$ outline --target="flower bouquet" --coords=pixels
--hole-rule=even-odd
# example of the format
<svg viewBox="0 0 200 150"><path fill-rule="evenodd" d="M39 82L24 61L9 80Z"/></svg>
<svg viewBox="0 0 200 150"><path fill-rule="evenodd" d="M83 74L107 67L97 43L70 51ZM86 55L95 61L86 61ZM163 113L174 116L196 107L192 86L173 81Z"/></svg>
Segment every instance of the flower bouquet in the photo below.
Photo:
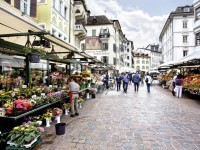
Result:
<svg viewBox="0 0 200 150"><path fill-rule="evenodd" d="M65 110L65 115L68 115L69 109L71 108L71 104L69 103L65 103L64 102L63 107Z"/></svg>
<svg viewBox="0 0 200 150"><path fill-rule="evenodd" d="M54 108L53 110L53 114L56 118L55 121L56 119L57 123L60 123L60 116L61 116L63 112L62 109L58 108Z"/></svg>
<svg viewBox="0 0 200 150"><path fill-rule="evenodd" d="M46 120L46 127L50 127L50 121L53 116L53 113L51 109L49 109L46 111L47 112L43 114L42 118Z"/></svg>
<svg viewBox="0 0 200 150"><path fill-rule="evenodd" d="M79 97L78 104L79 104L79 108L82 108L82 104L84 101L85 100L81 97Z"/></svg>

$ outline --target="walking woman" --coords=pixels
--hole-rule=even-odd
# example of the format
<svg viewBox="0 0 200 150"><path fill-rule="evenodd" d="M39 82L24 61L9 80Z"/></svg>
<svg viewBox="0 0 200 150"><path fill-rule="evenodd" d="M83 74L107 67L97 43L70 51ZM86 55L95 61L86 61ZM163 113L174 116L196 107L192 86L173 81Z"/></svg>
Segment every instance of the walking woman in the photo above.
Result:
<svg viewBox="0 0 200 150"><path fill-rule="evenodd" d="M122 75L121 77L120 74L117 74L116 79L117 87L117 91L120 91L122 79Z"/></svg>

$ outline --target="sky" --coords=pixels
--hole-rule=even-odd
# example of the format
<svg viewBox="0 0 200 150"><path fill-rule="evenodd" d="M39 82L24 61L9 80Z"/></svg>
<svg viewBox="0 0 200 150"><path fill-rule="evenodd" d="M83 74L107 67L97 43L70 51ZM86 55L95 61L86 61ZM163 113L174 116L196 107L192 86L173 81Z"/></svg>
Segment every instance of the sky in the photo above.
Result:
<svg viewBox="0 0 200 150"><path fill-rule="evenodd" d="M175 11L177 7L182 6L188 5L192 5L193 1L194 0L86 0L87 8L90 10L91 14L96 16L99 15L105 15L110 19L114 19L119 20L123 33L125 34L127 39L133 41L135 49L139 48L146 47L150 44L159 44L159 36L164 25L170 13L170 12Z"/></svg>

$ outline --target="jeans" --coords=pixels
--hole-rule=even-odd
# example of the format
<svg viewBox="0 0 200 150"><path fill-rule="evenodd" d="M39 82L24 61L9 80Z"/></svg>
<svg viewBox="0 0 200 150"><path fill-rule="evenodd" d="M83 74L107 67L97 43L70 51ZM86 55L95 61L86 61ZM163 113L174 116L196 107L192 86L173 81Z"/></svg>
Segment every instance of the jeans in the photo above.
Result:
<svg viewBox="0 0 200 150"><path fill-rule="evenodd" d="M121 82L117 82L117 91L119 91L121 86Z"/></svg>
<svg viewBox="0 0 200 150"><path fill-rule="evenodd" d="M79 94L73 94L72 96L71 109L72 114L75 115L75 113L78 113L78 102Z"/></svg>
<svg viewBox="0 0 200 150"><path fill-rule="evenodd" d="M147 91L150 92L150 83L146 83L147 87Z"/></svg>
<svg viewBox="0 0 200 150"><path fill-rule="evenodd" d="M124 93L127 93L128 83L129 82L123 82L123 85Z"/></svg>
<svg viewBox="0 0 200 150"><path fill-rule="evenodd" d="M176 91L176 96L179 98L183 97L182 96L182 86L177 86L176 84L177 93Z"/></svg>
<svg viewBox="0 0 200 150"><path fill-rule="evenodd" d="M139 83L137 82L138 83L134 82L134 88L135 92L139 90Z"/></svg>

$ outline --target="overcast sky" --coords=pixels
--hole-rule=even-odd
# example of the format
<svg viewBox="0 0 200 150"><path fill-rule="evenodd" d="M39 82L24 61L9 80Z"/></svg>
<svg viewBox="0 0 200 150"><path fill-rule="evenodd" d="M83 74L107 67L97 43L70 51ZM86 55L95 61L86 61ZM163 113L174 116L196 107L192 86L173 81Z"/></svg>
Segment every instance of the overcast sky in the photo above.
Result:
<svg viewBox="0 0 200 150"><path fill-rule="evenodd" d="M134 42L135 49L139 48L140 47L145 47L149 44L159 44L159 36L165 22L171 11L175 11L176 8L180 6L191 5L192 5L193 0L86 0L87 6L90 11L91 11L91 15L106 15L110 19L115 19L119 20L120 23L122 28L123 33L125 34L128 39Z"/></svg>

